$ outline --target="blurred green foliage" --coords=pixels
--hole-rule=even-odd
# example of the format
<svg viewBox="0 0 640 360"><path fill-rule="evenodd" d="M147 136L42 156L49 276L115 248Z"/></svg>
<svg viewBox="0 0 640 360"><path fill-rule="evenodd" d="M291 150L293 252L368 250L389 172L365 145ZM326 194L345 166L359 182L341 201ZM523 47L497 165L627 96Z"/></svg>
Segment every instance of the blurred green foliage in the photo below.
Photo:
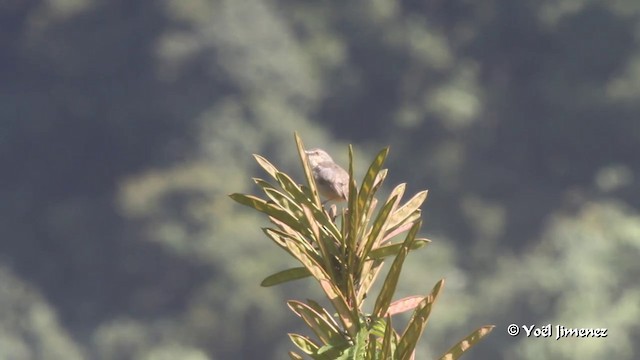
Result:
<svg viewBox="0 0 640 360"><path fill-rule="evenodd" d="M473 350L478 358L521 359L636 359L640 355L638 315L640 172L640 5L636 0L484 1L396 1L304 2L283 0L43 1L6 0L0 3L0 200L0 284L1 298L0 359L276 359L290 347L280 334L297 331L297 321L281 305L285 299L310 295L303 283L261 290L257 284L274 269L292 266L257 230L263 221L227 200L228 192L247 191L258 170L249 154L262 153L300 180L291 134L296 129L309 145L324 147L344 156L345 143L354 143L360 155L391 144L389 183L407 182L409 194L426 187L432 191L425 213L427 237L435 241L421 259L408 259L398 291L407 294L444 276L448 289L430 323L428 340L418 352L432 359L472 324L496 323L495 332ZM509 323L609 328L609 338L549 340L506 336Z"/></svg>

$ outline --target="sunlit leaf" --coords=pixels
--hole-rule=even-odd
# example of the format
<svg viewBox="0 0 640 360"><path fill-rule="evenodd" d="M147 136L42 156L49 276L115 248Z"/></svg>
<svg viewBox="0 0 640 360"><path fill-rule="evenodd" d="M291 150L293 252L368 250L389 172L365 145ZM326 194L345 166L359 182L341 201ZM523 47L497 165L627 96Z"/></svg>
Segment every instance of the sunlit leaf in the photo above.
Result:
<svg viewBox="0 0 640 360"><path fill-rule="evenodd" d="M303 360L303 357L295 352L289 351L289 353L288 353L291 360Z"/></svg>
<svg viewBox="0 0 640 360"><path fill-rule="evenodd" d="M298 152L300 158L307 182L309 188L313 196L314 203L318 208L322 207L316 184L312 174L312 170L307 157L303 143L297 132L294 132L294 137L296 144Z"/></svg>
<svg viewBox="0 0 640 360"><path fill-rule="evenodd" d="M397 210L392 213L390 220L389 228L391 229L397 225L401 224L418 209L423 204L427 197L428 192L429 191L425 190L418 193L403 205L398 208Z"/></svg>
<svg viewBox="0 0 640 360"><path fill-rule="evenodd" d="M347 249L348 259L347 263L349 268L355 268L355 264L357 244L357 234L360 223L360 210L357 205L358 194L354 176L353 151L353 147L349 144L349 177L350 179L349 184L348 215L348 223L346 224L348 231L348 236L346 241L345 241Z"/></svg>
<svg viewBox="0 0 640 360"><path fill-rule="evenodd" d="M294 334L290 333L289 336L292 342L301 350L307 354L314 354L318 351L319 346L312 341L312 340L307 337L298 334Z"/></svg>
<svg viewBox="0 0 640 360"><path fill-rule="evenodd" d="M357 205L363 212L374 195L373 186L379 176L383 176L384 175L379 175L385 160L387 156L389 151L389 147L386 147L380 151L374 159L366 173L363 180L361 185L360 190L357 201L358 201Z"/></svg>
<svg viewBox="0 0 640 360"><path fill-rule="evenodd" d="M376 241L378 241L387 224L388 217L392 210L393 206L393 202L388 202L381 210L376 218L371 232L369 236L363 244L358 255L363 259L367 258ZM364 262L362 262L360 272L364 266Z"/></svg>
<svg viewBox="0 0 640 360"><path fill-rule="evenodd" d="M296 258L310 271L312 275L319 283L325 294L336 310L345 328L350 335L355 335L356 331L356 322L351 310L348 305L343 295L329 276L317 262L312 258L301 253L300 249L292 246L291 250Z"/></svg>
<svg viewBox="0 0 640 360"><path fill-rule="evenodd" d="M389 151L389 147L386 147L378 153L369 167L361 185L357 200L356 207L358 210L360 218L357 225L358 229L356 233L359 238L364 238L365 234L366 226L360 226L360 224L368 224L370 213L370 205L375 194L381 182L381 181L376 182L378 186L373 187L377 179L380 179L386 175L381 175L381 170Z"/></svg>
<svg viewBox="0 0 640 360"><path fill-rule="evenodd" d="M330 344L335 345L339 343L346 343L347 341L341 334L340 329L336 327L330 322L325 319L322 315L306 304L300 302L291 300L286 303L309 327L321 341L324 344Z"/></svg>
<svg viewBox="0 0 640 360"><path fill-rule="evenodd" d="M414 225L407 235L407 236L387 275L383 284L383 286L376 300L373 314L378 317L384 316L390 303L395 290L404 261L419 229L421 225L421 221L417 221Z"/></svg>
<svg viewBox="0 0 640 360"><path fill-rule="evenodd" d="M360 328L360 330L357 335L355 339L354 349L354 353L352 359L357 360L364 360L367 354L367 350L368 346L367 346L369 338L369 333L368 329L364 328Z"/></svg>
<svg viewBox="0 0 640 360"><path fill-rule="evenodd" d="M480 341L483 337L487 335L492 331L495 326L491 325L487 325L479 328L456 344L447 351L439 360L453 360L457 359L465 352Z"/></svg>
<svg viewBox="0 0 640 360"><path fill-rule="evenodd" d="M424 298L424 296L410 296L395 301L391 303L387 312L387 315L391 316L408 311L414 310L420 303Z"/></svg>
<svg viewBox="0 0 640 360"><path fill-rule="evenodd" d="M254 157L260 166L269 174L275 179L276 178L276 174L278 171L276 167L271 164L268 160L260 155L254 154L253 155Z"/></svg>
<svg viewBox="0 0 640 360"><path fill-rule="evenodd" d="M390 316L386 316L386 325L383 339L382 343L381 354L381 359L391 359L391 354L395 352L395 333L392 326L392 321Z"/></svg>
<svg viewBox="0 0 640 360"><path fill-rule="evenodd" d="M229 195L232 199L241 204L252 208L263 213L267 213L268 205L266 201L253 195L249 195L237 193L234 193Z"/></svg>
<svg viewBox="0 0 640 360"><path fill-rule="evenodd" d="M445 280L440 280L434 287L429 295L425 297L415 310L409 322L405 331L402 335L398 343L397 352L399 360L407 360L411 358L418 341L422 335L428 321L433 305L437 299Z"/></svg>

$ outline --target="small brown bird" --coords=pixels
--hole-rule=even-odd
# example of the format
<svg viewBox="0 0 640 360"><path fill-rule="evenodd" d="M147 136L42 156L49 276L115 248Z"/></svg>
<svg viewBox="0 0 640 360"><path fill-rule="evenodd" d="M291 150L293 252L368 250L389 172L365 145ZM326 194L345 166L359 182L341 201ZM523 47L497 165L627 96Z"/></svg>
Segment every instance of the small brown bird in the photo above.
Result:
<svg viewBox="0 0 640 360"><path fill-rule="evenodd" d="M313 175L319 194L326 198L323 204L329 201L347 201L349 192L349 176L348 172L334 162L330 155L325 151L318 148L305 151L308 157Z"/></svg>

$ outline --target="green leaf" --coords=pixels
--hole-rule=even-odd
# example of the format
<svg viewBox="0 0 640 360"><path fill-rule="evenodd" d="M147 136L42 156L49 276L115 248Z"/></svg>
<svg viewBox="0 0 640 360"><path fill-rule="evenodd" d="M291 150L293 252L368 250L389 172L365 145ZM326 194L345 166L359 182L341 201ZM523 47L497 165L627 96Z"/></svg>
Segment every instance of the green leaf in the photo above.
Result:
<svg viewBox="0 0 640 360"><path fill-rule="evenodd" d="M297 267L293 268L287 269L271 275L267 277L261 282L261 286L268 287L291 281L301 279L307 277L311 275L307 268L303 267Z"/></svg>
<svg viewBox="0 0 640 360"><path fill-rule="evenodd" d="M361 279L360 284L358 291L358 303L362 303L374 282L377 277L382 269L383 261L381 260L375 260L371 261L366 261L364 269L361 275Z"/></svg>
<svg viewBox="0 0 640 360"><path fill-rule="evenodd" d="M381 169L384 162L389 151L389 147L386 147L378 153L369 167L361 185L356 205L358 209L359 215L357 236L359 241L364 241L367 228L366 224L368 224L375 208L375 203L378 201L374 199L374 196L381 184L383 179L386 175L387 171Z"/></svg>
<svg viewBox="0 0 640 360"><path fill-rule="evenodd" d="M288 252L292 255L294 255L290 248L292 247L290 243L295 243L303 249L305 254L311 257L317 261L320 259L320 256L314 248L310 245L306 239L302 238L297 238L303 236L300 234L295 232L296 237L293 235L277 229L267 228L263 228L263 232L277 244Z"/></svg>
<svg viewBox="0 0 640 360"><path fill-rule="evenodd" d="M418 306L414 312L409 322L405 331L398 342L397 352L399 360L406 360L410 359L419 339L422 335L427 323L433 306L441 290L445 280L440 280L434 287L430 295L426 296Z"/></svg>
<svg viewBox="0 0 640 360"><path fill-rule="evenodd" d="M378 318L374 320L373 320L371 325L370 326L370 332L371 334L381 338L383 337L386 330L387 323L386 322L386 318Z"/></svg>
<svg viewBox="0 0 640 360"><path fill-rule="evenodd" d="M338 245L336 240L330 236L321 236L321 228L314 217L310 208L304 205L302 206L306 221L309 225L321 253L324 266L327 272L336 283L339 283L339 278L333 263L332 262L339 254Z"/></svg>
<svg viewBox="0 0 640 360"><path fill-rule="evenodd" d="M333 316L323 307L319 304L313 300L309 299L306 300L307 305L323 317L326 322L331 323L333 328L339 328L338 324L335 320Z"/></svg>
<svg viewBox="0 0 640 360"><path fill-rule="evenodd" d="M276 174L278 171L276 167L271 164L268 160L260 155L254 154L253 155L254 157L260 166L269 174L274 178L276 178Z"/></svg>
<svg viewBox="0 0 640 360"><path fill-rule="evenodd" d="M310 271L312 275L319 283L325 294L336 310L345 328L350 335L355 335L356 331L356 322L348 305L343 295L329 276L319 264L313 258L302 253L301 249L296 246L292 246L290 249L295 257Z"/></svg>
<svg viewBox="0 0 640 360"><path fill-rule="evenodd" d="M428 193L427 189L418 193L413 197L406 203L392 213L389 226L389 229L392 229L398 225L400 225L416 211L423 204L426 199Z"/></svg>
<svg viewBox="0 0 640 360"><path fill-rule="evenodd" d="M467 351L476 344L485 336L489 334L495 326L493 325L487 325L479 328L456 344L452 347L444 354L440 358L440 360L454 360L459 358L463 353Z"/></svg>
<svg viewBox="0 0 640 360"><path fill-rule="evenodd" d="M421 221L417 221L408 234L389 271L376 301L373 314L377 317L381 317L385 315L397 285L402 266L416 235L419 230L421 225Z"/></svg>
<svg viewBox="0 0 640 360"><path fill-rule="evenodd" d="M392 324L391 317L387 315L386 320L386 325L383 339L382 344L381 352L382 354L381 359L391 359L391 354L395 352L395 333L393 329Z"/></svg>
<svg viewBox="0 0 640 360"><path fill-rule="evenodd" d="M402 247L403 243L395 243L397 244L392 244L379 247L373 250L369 254L369 259L382 259L391 255L396 255ZM430 243L431 241L427 239L417 239L410 245L410 251L418 249Z"/></svg>
<svg viewBox="0 0 640 360"><path fill-rule="evenodd" d="M253 195L249 195L237 193L234 193L229 195L230 198L241 204L252 208L263 213L267 213L268 205L266 201Z"/></svg>
<svg viewBox="0 0 640 360"><path fill-rule="evenodd" d="M297 217L285 210L277 207L274 205L269 204L269 208L267 213L271 221L276 225L280 227L283 231L287 231L292 230L297 233L306 238L312 239L313 235L311 231L308 226L305 226L305 222L301 221Z"/></svg>
<svg viewBox="0 0 640 360"><path fill-rule="evenodd" d="M348 230L348 236L345 242L346 244L348 257L347 266L350 268L355 268L355 264L357 244L357 231L360 225L360 210L357 205L358 193L354 177L353 151L353 147L349 144L349 188L348 211L348 221L345 225Z"/></svg>
<svg viewBox="0 0 640 360"><path fill-rule="evenodd" d="M288 196L279 191L275 189L267 188L262 189L268 197L276 204L278 205L280 209L288 213L295 218L299 218L301 216L302 210L299 204Z"/></svg>
<svg viewBox="0 0 640 360"><path fill-rule="evenodd" d="M365 327L361 327L355 339L354 349L354 353L352 359L357 360L364 360L366 357L368 345L369 333L368 329Z"/></svg>
<svg viewBox="0 0 640 360"><path fill-rule="evenodd" d="M316 353L320 347L307 337L297 334L288 333L288 335L293 343L301 350L307 354L311 355Z"/></svg>
<svg viewBox="0 0 640 360"><path fill-rule="evenodd" d="M312 170L307 157L303 143L297 132L294 132L294 137L296 144L298 152L309 188L312 194L315 205L319 208L323 207L322 206L315 181L312 174Z"/></svg>
<svg viewBox="0 0 640 360"><path fill-rule="evenodd" d="M304 193L299 185L294 182L287 174L280 172L276 173L276 178L283 189L294 199L300 204L311 203L311 202Z"/></svg>
<svg viewBox="0 0 640 360"><path fill-rule="evenodd" d="M385 205L379 213L373 225L372 231L366 241L362 244L362 248L359 254L360 257L363 261L361 262L359 272L363 271L364 264L364 259L368 257L371 250L376 242L380 240L380 237L386 226L388 217L392 210L394 205L392 200Z"/></svg>
<svg viewBox="0 0 640 360"><path fill-rule="evenodd" d="M389 147L386 147L377 154L366 173L359 191L357 207L363 212L368 206L375 193L373 186L380 173L385 160L389 151ZM382 181L378 181L378 185L380 185Z"/></svg>
<svg viewBox="0 0 640 360"><path fill-rule="evenodd" d="M318 360L333 360L341 358L341 356L344 356L345 350L348 349L350 344L347 341L346 343L336 346L332 344L328 344L323 346L318 350L316 355L312 357Z"/></svg>
<svg viewBox="0 0 640 360"><path fill-rule="evenodd" d="M348 340L343 337L339 328L334 326L333 324L325 319L322 314L318 312L311 307L299 301L290 300L287 303L291 310L303 319L303 320L321 341L324 344L338 345L339 344L348 344Z"/></svg>

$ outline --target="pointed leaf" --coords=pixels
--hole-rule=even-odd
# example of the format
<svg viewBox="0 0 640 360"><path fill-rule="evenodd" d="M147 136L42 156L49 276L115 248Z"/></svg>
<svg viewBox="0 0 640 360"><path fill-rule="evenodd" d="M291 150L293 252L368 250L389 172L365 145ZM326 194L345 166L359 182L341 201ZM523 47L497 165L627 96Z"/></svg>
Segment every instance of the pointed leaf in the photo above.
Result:
<svg viewBox="0 0 640 360"><path fill-rule="evenodd" d="M278 205L280 209L288 213L295 218L300 217L302 210L298 204L288 196L284 194L276 189L264 188L263 190L268 197L276 204Z"/></svg>
<svg viewBox="0 0 640 360"><path fill-rule="evenodd" d="M291 281L301 279L307 277L311 275L307 268L303 267L295 267L297 268L292 268L278 272L267 277L262 281L260 285L264 287L268 287Z"/></svg>
<svg viewBox="0 0 640 360"><path fill-rule="evenodd" d="M249 195L237 193L234 193L229 195L232 199L241 204L252 208L261 212L266 213L268 208L268 205L266 201L253 195Z"/></svg>
<svg viewBox="0 0 640 360"><path fill-rule="evenodd" d="M307 299L307 305L318 313L322 315L322 316L327 322L331 323L333 327L338 328L339 328L339 326L335 320L334 319L334 318L326 309L316 302L310 299Z"/></svg>
<svg viewBox="0 0 640 360"><path fill-rule="evenodd" d="M291 360L303 360L303 357L295 352L289 351L289 353L288 353Z"/></svg>
<svg viewBox="0 0 640 360"><path fill-rule="evenodd" d="M288 333L288 335L293 343L301 350L307 354L311 355L317 353L319 346L307 337L297 334Z"/></svg>
<svg viewBox="0 0 640 360"><path fill-rule="evenodd" d="M278 182L285 191L290 194L292 198L296 200L298 204L305 203L311 203L310 198L309 200L302 190L302 188L291 179L287 174L280 172L279 171L276 175Z"/></svg>
<svg viewBox="0 0 640 360"><path fill-rule="evenodd" d="M380 242L380 244L383 244L389 241L394 237L404 232L409 230L413 225L414 221L406 221L401 225L396 227L392 230L386 232L383 238Z"/></svg>
<svg viewBox="0 0 640 360"><path fill-rule="evenodd" d="M337 284L339 279L334 268L332 261L338 254L338 250L336 242L333 238L326 236L321 236L320 227L313 215L311 209L305 205L303 205L303 211L305 216L306 222L309 226L320 251L324 266L327 272Z"/></svg>
<svg viewBox="0 0 640 360"><path fill-rule="evenodd" d="M264 233L276 243L295 257L291 249L292 245L290 244L297 244L300 248L304 250L304 254L308 256L317 261L321 258L315 249L311 246L307 240L303 238L295 237L291 233L286 233L280 230L269 228L263 228ZM296 235L301 236L300 233Z"/></svg>
<svg viewBox="0 0 640 360"><path fill-rule="evenodd" d="M495 326L493 325L487 325L479 328L449 349L439 360L454 360L459 358L462 354L468 350L473 346L479 342L483 337L487 335L492 331Z"/></svg>
<svg viewBox="0 0 640 360"><path fill-rule="evenodd" d="M366 173L362 183L358 197L358 202L357 207L363 211L367 208L367 204L370 202L374 195L373 186L376 180L380 176L385 176L380 174L382 167L387 156L389 151L389 147L386 147L377 154Z"/></svg>
<svg viewBox="0 0 640 360"><path fill-rule="evenodd" d="M339 328L334 327L332 323L327 321L323 316L312 308L302 302L290 300L287 304L298 316L302 318L309 327L322 342L324 344L330 344L335 345L339 343L346 343L347 341L342 336Z"/></svg>
<svg viewBox="0 0 640 360"><path fill-rule="evenodd" d="M371 206L374 196L382 182L381 181L386 174L386 170L382 170L382 166L389 151L389 146L380 151L374 159L366 173L359 192L356 206L359 212L358 229L357 236L359 241L364 241L367 228L366 224L370 221L370 217L372 216L373 206Z"/></svg>
<svg viewBox="0 0 640 360"><path fill-rule="evenodd" d="M309 188L313 196L314 203L318 208L322 207L316 184L312 174L312 170L307 157L303 143L297 132L294 132L294 136L298 152Z"/></svg>
<svg viewBox="0 0 640 360"><path fill-rule="evenodd" d="M406 189L406 183L401 183L394 188L388 197L388 199L390 199L397 195L397 199L396 201L398 204L401 200L403 196Z"/></svg>
<svg viewBox="0 0 640 360"><path fill-rule="evenodd" d="M402 243L397 243L395 244L385 245L373 250L369 254L369 259L382 259L392 255L396 255L402 247ZM417 239L411 244L410 251L418 249L430 243L431 241L427 239Z"/></svg>
<svg viewBox="0 0 640 360"><path fill-rule="evenodd" d="M316 355L312 357L317 360L333 360L340 359L344 352L344 351L348 349L351 343L345 341L345 342L337 345L327 344L319 348Z"/></svg>
<svg viewBox="0 0 640 360"><path fill-rule="evenodd" d="M346 224L348 231L348 235L346 243L348 258L347 264L348 268L355 268L355 258L357 246L357 231L360 225L360 210L357 205L358 193L354 177L353 151L353 147L349 144L349 188L348 211L348 223Z"/></svg>
<svg viewBox="0 0 640 360"><path fill-rule="evenodd" d="M406 203L392 213L390 223L390 228L403 223L405 219L412 215L423 203L426 199L428 193L427 189L418 193L413 197Z"/></svg>
<svg viewBox="0 0 640 360"><path fill-rule="evenodd" d="M343 295L321 266L313 258L304 255L298 247L292 245L291 249L293 254L311 273L314 278L318 281L326 296L330 300L337 312L345 328L350 335L354 336L356 332L356 323L351 311Z"/></svg>
<svg viewBox="0 0 640 360"><path fill-rule="evenodd" d="M417 307L424 298L423 296L411 296L400 299L395 301L391 303L387 312L387 316L391 316L408 311L413 310Z"/></svg>
<svg viewBox="0 0 640 360"><path fill-rule="evenodd" d="M269 174L274 178L276 178L276 175L275 175L278 171L276 167L271 164L268 160L260 155L254 154L253 155L254 157L260 166Z"/></svg>
<svg viewBox="0 0 640 360"><path fill-rule="evenodd" d="M366 297L372 285L382 269L383 261L379 260L372 261L366 261L365 266L361 275L361 280L360 285L358 291L358 302L361 303Z"/></svg>
<svg viewBox="0 0 640 360"><path fill-rule="evenodd" d="M358 333L355 339L354 349L354 353L352 359L357 360L365 360L367 352L367 345L369 337L369 331L363 326Z"/></svg>
<svg viewBox="0 0 640 360"><path fill-rule="evenodd" d="M386 325L382 343L381 354L382 354L381 359L390 359L392 354L395 350L392 345L392 337L394 337L394 333L392 325L392 321L390 316L386 316Z"/></svg>
<svg viewBox="0 0 640 360"><path fill-rule="evenodd" d="M379 295L376 301L373 314L378 317L384 316L388 308L396 288L402 266L416 235L419 230L421 225L421 221L417 221L408 234L389 271Z"/></svg>
<svg viewBox="0 0 640 360"><path fill-rule="evenodd" d="M363 259L367 258L370 252L374 245L381 235L387 225L387 221L388 217L392 210L394 205L392 201L390 201L381 209L379 213L374 222L372 230L369 236L366 240L367 241L362 244L362 248L359 254L360 258ZM362 261L360 270L361 272L364 265L364 261Z"/></svg>
<svg viewBox="0 0 640 360"><path fill-rule="evenodd" d="M406 360L410 359L419 339L422 335L428 321L431 310L433 305L437 299L445 280L440 280L434 287L430 295L426 296L416 309L413 314L398 344L397 352L399 360Z"/></svg>

